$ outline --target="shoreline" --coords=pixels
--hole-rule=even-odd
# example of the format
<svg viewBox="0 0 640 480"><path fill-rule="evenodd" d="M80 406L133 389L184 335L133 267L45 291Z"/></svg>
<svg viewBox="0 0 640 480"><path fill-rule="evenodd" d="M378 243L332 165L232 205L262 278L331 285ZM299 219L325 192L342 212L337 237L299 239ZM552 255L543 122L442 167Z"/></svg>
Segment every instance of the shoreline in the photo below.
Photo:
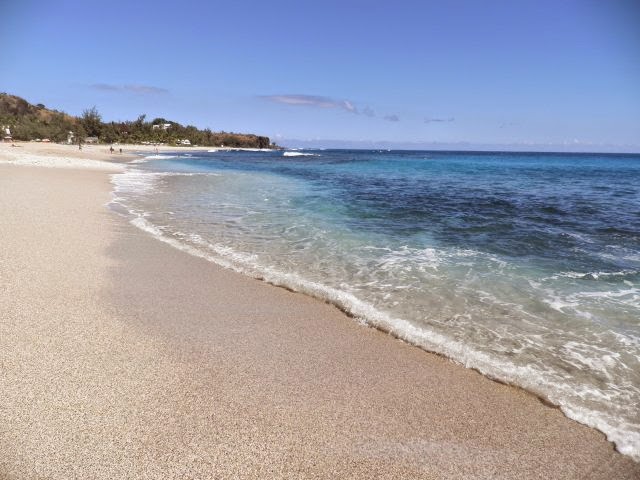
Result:
<svg viewBox="0 0 640 480"><path fill-rule="evenodd" d="M16 142L12 144L7 142L0 142L0 165L6 163L17 165L65 168L90 168L112 170L116 171L120 168L114 165L129 163L133 160L138 159L141 154L159 154L181 152L204 152L255 151L279 151L271 149L235 148L225 147L186 147L162 145L158 146L137 144L124 144L114 145L114 154L109 151L110 144L85 144L81 150L75 145L35 142Z"/></svg>
<svg viewBox="0 0 640 480"><path fill-rule="evenodd" d="M546 407L530 393L492 381L478 373L350 320L342 312L317 300L230 271L157 241L104 207L110 196L108 171L3 166L0 161L0 206L10 228L3 259L10 275L0 305L8 320L1 327L8 340L1 359L9 374L2 376L4 423L15 427L0 435L0 445L8 460L0 461L0 473L27 479L49 472L51 478L64 478L63 458L70 459L83 475L99 477L95 453L82 458L72 453L81 434L109 460L101 466L112 476L135 471L127 461L142 455L144 465L164 477L178 476L173 462L204 476L242 470L248 476L325 476L337 468L348 476L382 475L432 478L544 476L567 478L633 478L640 473L640 465L614 451L601 433L566 418L558 409ZM56 417L55 406L72 396L74 400L64 412L85 412L84 416ZM126 430L133 451L115 449L123 439L120 428ZM39 227L51 234L52 244L36 241ZM53 363L46 364L20 350L18 345ZM41 437L28 430L33 421L41 425ZM75 359L64 353L64 346L83 354ZM27 305L38 297L42 311ZM26 395L31 384L42 396ZM111 398L114 386L124 397ZM58 450L59 430L65 438ZM53 373L66 372L74 381Z"/></svg>

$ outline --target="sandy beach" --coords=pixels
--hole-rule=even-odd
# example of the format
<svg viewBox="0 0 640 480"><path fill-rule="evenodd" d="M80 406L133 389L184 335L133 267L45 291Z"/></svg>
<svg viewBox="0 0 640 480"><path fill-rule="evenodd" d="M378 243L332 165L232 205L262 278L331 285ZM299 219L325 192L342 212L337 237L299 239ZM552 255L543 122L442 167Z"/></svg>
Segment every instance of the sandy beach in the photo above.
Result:
<svg viewBox="0 0 640 480"><path fill-rule="evenodd" d="M97 161L116 163L125 163L135 158L138 153L147 153L151 155L169 151L174 152L181 149L186 152L193 151L205 151L212 150L212 147L186 147L142 145L113 144L114 152L110 153L110 145L84 144L81 150L75 145L35 142L15 142L13 146L9 143L0 143L0 163L10 163L18 165L26 165L49 166L59 168L69 167L74 168L89 168ZM101 169L116 169L102 164Z"/></svg>
<svg viewBox="0 0 640 480"><path fill-rule="evenodd" d="M0 468L1 479L227 478L624 479L640 479L640 465L615 451L602 433L570 420L526 391L491 381L476 372L363 326L328 304L241 275L172 248L135 227L107 208L112 186L108 178L138 151L154 151L154 147L125 147L122 155L110 155L107 146L72 147L29 143L16 147L0 144Z"/></svg>

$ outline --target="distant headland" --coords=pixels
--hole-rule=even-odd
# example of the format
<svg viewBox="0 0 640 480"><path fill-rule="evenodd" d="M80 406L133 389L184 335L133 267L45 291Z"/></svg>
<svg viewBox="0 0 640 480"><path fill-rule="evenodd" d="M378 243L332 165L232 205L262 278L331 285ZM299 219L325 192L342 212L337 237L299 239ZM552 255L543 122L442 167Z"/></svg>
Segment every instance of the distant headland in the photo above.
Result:
<svg viewBox="0 0 640 480"><path fill-rule="evenodd" d="M41 104L33 105L23 98L5 93L0 93L0 124L2 128L3 141L39 141L61 143L105 143L150 144L174 146L204 146L217 147L275 149L279 148L276 144L271 142L269 137L243 133L215 132L208 128L200 129L192 125L184 126L177 122L158 117L148 122L145 115L140 115L136 120L130 121L104 122L96 107L88 108L78 117L54 109L50 109Z"/></svg>

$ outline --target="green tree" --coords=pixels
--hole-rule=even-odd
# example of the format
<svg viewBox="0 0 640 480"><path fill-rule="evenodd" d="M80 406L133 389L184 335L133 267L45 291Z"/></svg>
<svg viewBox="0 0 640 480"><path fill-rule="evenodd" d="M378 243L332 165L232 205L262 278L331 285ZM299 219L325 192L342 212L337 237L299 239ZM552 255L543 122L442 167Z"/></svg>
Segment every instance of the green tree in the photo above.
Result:
<svg viewBox="0 0 640 480"><path fill-rule="evenodd" d="M80 119L80 123L86 132L86 136L93 137L99 137L101 133L102 127L102 119L100 114L94 105L92 108L84 110Z"/></svg>
<svg viewBox="0 0 640 480"><path fill-rule="evenodd" d="M263 148L268 148L270 144L270 140L268 137L262 136L258 136L257 138L258 148L265 149Z"/></svg>
<svg viewBox="0 0 640 480"><path fill-rule="evenodd" d="M119 135L116 124L113 122L103 124L102 131L102 139L107 143L114 143L118 141Z"/></svg>

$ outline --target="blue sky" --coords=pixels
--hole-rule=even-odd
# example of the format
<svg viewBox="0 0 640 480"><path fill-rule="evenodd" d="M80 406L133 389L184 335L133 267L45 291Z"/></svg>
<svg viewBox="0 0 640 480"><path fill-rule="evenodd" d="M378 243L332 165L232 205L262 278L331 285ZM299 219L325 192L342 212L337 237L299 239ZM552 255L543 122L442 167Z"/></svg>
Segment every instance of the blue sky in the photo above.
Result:
<svg viewBox="0 0 640 480"><path fill-rule="evenodd" d="M74 114L95 104L105 120L133 119L142 113L218 130L256 132L288 145L476 148L485 146L523 149L640 150L640 0L437 1L264 1L260 2L76 1L57 2L20 0L0 6L0 90Z"/></svg>

